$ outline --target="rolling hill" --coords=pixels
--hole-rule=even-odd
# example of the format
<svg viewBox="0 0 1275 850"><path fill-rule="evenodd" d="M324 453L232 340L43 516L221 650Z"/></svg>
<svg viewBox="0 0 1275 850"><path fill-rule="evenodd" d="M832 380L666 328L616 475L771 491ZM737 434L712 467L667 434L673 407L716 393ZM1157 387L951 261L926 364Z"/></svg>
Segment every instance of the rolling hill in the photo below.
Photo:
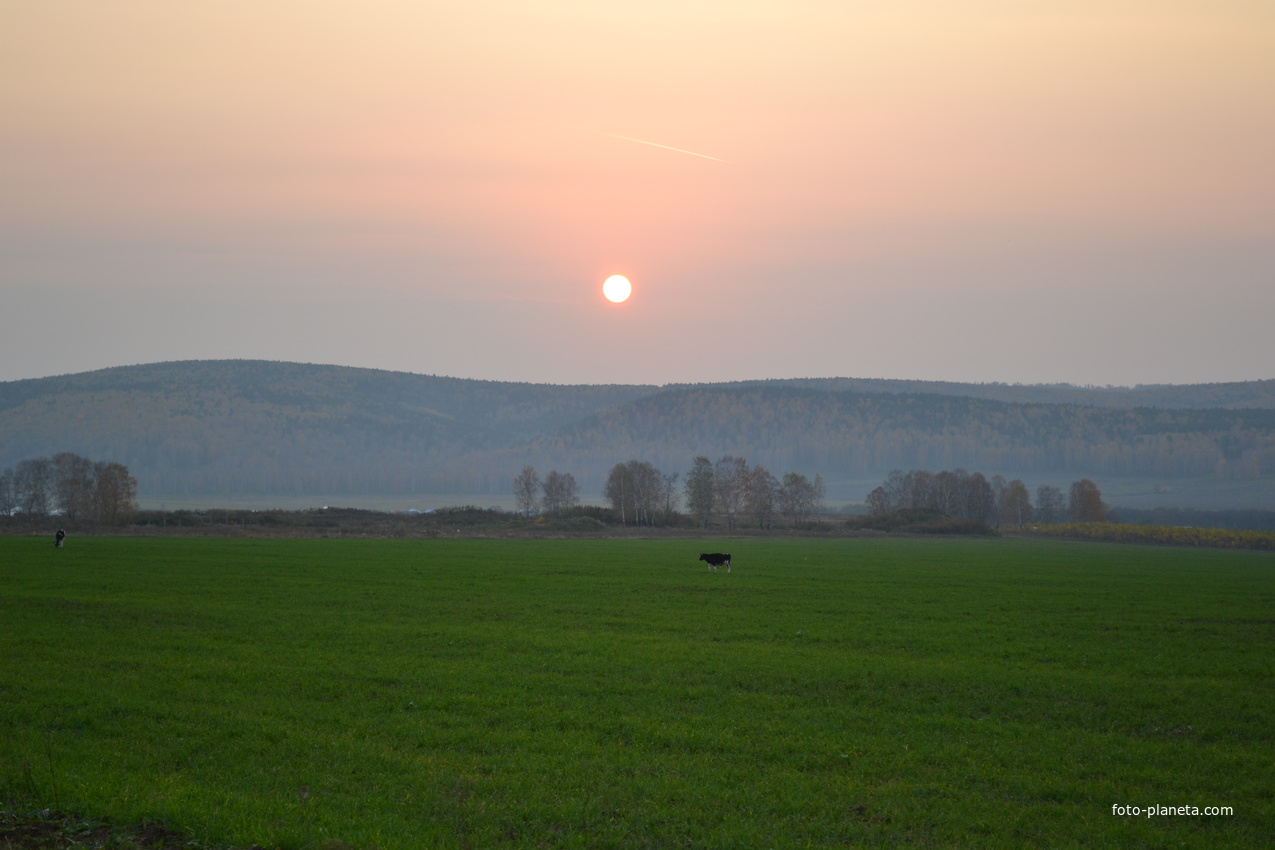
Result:
<svg viewBox="0 0 1275 850"><path fill-rule="evenodd" d="M592 499L613 463L639 457L666 471L686 471L695 455L740 455L777 473L792 470L825 476L833 498L862 499L861 482L896 468L964 468L1015 477L1057 476L1211 482L1215 490L1237 493L1233 507L1258 507L1275 475L1275 381L1125 388L949 383L840 378L780 380L698 385L556 385L482 381L335 366L257 361L189 361L113 368L57 377L0 383L0 467L65 450L129 465L142 492L173 494L506 494L512 477L525 465L572 472Z"/></svg>

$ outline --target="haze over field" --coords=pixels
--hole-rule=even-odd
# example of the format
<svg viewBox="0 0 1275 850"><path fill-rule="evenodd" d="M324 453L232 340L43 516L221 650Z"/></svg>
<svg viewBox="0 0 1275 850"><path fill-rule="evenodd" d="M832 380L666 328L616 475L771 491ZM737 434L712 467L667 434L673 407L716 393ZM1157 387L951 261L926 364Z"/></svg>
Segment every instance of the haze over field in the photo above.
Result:
<svg viewBox="0 0 1275 850"><path fill-rule="evenodd" d="M1275 6L1256 0L984 2L502 2L228 3L112 0L81 4L10 0L0 45L0 382L134 363L227 357L306 361L506 381L654 384L847 374L937 380L1116 384L1239 381L1272 377L1275 303ZM629 276L635 292L623 305L604 301L600 284L611 273Z"/></svg>

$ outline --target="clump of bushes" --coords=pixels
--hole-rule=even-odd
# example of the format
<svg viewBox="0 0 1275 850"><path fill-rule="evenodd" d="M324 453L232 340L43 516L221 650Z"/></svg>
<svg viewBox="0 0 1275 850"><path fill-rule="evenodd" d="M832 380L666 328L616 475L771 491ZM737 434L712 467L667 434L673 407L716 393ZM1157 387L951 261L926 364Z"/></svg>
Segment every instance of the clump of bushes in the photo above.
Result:
<svg viewBox="0 0 1275 850"><path fill-rule="evenodd" d="M601 531L607 528L607 524L592 516L575 516L557 520L551 520L546 524L547 528L571 532L580 532Z"/></svg>
<svg viewBox="0 0 1275 850"><path fill-rule="evenodd" d="M1145 525L1122 525L1110 523L1071 523L1050 525L1034 525L1024 529L1023 533L1041 536L1104 542L1242 549L1275 551L1275 533L1241 530Z"/></svg>

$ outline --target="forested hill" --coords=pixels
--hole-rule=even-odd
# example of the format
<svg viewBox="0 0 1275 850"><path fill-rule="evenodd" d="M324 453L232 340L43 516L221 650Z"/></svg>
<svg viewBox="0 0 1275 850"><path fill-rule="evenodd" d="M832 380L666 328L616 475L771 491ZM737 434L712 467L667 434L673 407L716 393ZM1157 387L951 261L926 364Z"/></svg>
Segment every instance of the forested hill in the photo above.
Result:
<svg viewBox="0 0 1275 850"><path fill-rule="evenodd" d="M0 467L65 449L127 463L145 492L430 492L437 464L489 449L520 443L597 412L656 391L657 387L606 385L569 386L469 380L347 367L260 361L187 361L114 368L51 378L0 383Z"/></svg>
<svg viewBox="0 0 1275 850"><path fill-rule="evenodd" d="M894 468L964 468L1013 476L1045 471L1091 476L1202 477L1252 480L1275 476L1275 381L1129 389L942 384L858 379L817 379L688 386L569 386L478 381L343 367L256 361L198 361L115 368L54 378L0 383L0 470L21 460L66 450L128 464L144 493L223 493L354 494L365 493L507 494L512 477L526 464L572 472L592 499L612 464L637 457L670 472L687 470L694 455L738 455L774 470L819 473L831 482L885 473Z"/></svg>
<svg viewBox="0 0 1275 850"><path fill-rule="evenodd" d="M1118 409L1052 404L1014 404L970 397L822 391L782 385L673 388L597 414L525 445L501 452L481 463L509 467L523 459L538 466L593 468L617 457L646 459L663 469L682 470L691 456L733 454L776 470L819 472L826 477L857 478L898 468L963 468L1020 475L1050 471L1099 476L1175 478L1204 476L1249 479L1275 475L1275 409Z"/></svg>
<svg viewBox="0 0 1275 850"><path fill-rule="evenodd" d="M1177 409L1220 409L1275 408L1275 379L1255 381L1184 385L1140 385L1133 387L1099 387L1052 384L1031 385L996 383L975 384L933 381L849 378L823 378L819 379L788 379L748 382L744 385L774 386L779 385L835 392L910 394L931 394L980 398L1014 403L1078 405L1117 408L1151 407Z"/></svg>

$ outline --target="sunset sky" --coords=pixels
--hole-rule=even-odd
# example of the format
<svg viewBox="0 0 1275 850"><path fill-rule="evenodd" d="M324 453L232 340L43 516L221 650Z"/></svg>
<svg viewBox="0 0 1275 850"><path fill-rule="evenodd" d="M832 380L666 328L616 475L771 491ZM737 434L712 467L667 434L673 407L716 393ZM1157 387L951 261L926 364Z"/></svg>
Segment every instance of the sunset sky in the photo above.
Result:
<svg viewBox="0 0 1275 850"><path fill-rule="evenodd" d="M0 34L0 381L171 359L254 358L340 364L476 378L561 383L652 383L827 376L1096 384L1181 383L1275 378L1275 5L1268 0L998 2L693 0L483 2L167 0L3 0ZM633 281L633 298L615 305L601 297L602 280L618 272Z"/></svg>

